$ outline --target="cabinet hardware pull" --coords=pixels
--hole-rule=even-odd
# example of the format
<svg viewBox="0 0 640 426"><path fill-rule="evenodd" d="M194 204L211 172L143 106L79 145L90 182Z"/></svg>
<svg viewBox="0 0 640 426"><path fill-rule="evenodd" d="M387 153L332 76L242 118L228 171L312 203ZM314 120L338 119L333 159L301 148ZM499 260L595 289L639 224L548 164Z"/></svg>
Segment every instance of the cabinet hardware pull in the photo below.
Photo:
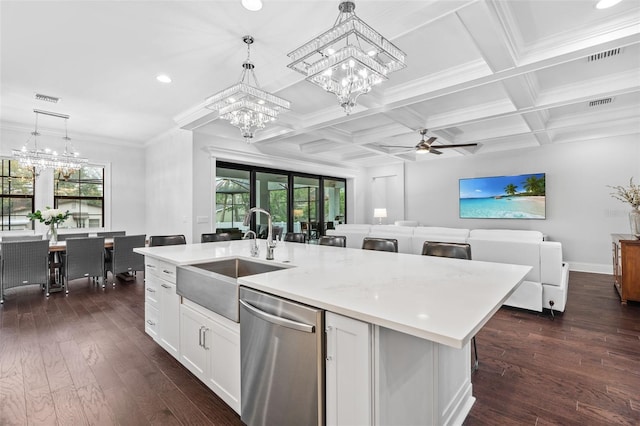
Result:
<svg viewBox="0 0 640 426"><path fill-rule="evenodd" d="M325 328L325 332L327 332L327 333L331 331L333 327L332 326L328 326Z"/></svg>
<svg viewBox="0 0 640 426"><path fill-rule="evenodd" d="M173 272L165 269L165 270L162 271L167 274L171 274L172 276Z"/></svg>
<svg viewBox="0 0 640 426"><path fill-rule="evenodd" d="M332 362L332 356L327 356L326 359L326 361L330 362L331 360Z"/></svg>
<svg viewBox="0 0 640 426"><path fill-rule="evenodd" d="M242 309L244 307L248 312L261 319L274 324L285 327L304 332L315 333L315 327L314 325L302 323L273 315L265 312L259 309L245 301L246 300L239 300Z"/></svg>
<svg viewBox="0 0 640 426"><path fill-rule="evenodd" d="M210 348L206 346L206 334L210 329L205 327L203 333L203 345L202 345L205 350L209 350Z"/></svg>
<svg viewBox="0 0 640 426"><path fill-rule="evenodd" d="M155 292L156 290L152 288L148 287L145 289L149 292Z"/></svg>
<svg viewBox="0 0 640 426"><path fill-rule="evenodd" d="M156 266L154 265L148 264L145 266L151 269L156 269Z"/></svg>
<svg viewBox="0 0 640 426"><path fill-rule="evenodd" d="M202 345L203 337L202 339L203 333L202 333L204 326L201 326L199 330L199 346L202 347L203 347L203 343Z"/></svg>
<svg viewBox="0 0 640 426"><path fill-rule="evenodd" d="M171 288L170 286L165 284L161 284L162 287L166 289L170 289Z"/></svg>
<svg viewBox="0 0 640 426"><path fill-rule="evenodd" d="M150 325L153 326L155 326L155 322L154 322L150 320L145 321Z"/></svg>

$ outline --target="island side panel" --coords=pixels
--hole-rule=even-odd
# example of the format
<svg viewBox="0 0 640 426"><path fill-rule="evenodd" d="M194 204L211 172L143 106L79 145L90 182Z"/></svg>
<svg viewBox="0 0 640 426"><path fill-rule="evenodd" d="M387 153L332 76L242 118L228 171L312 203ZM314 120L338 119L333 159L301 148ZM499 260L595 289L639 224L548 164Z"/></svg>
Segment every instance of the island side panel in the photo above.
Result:
<svg viewBox="0 0 640 426"><path fill-rule="evenodd" d="M474 402L470 377L470 347L468 343L460 350L386 328L376 326L374 351L375 389L375 425L424 424L452 425L461 424Z"/></svg>

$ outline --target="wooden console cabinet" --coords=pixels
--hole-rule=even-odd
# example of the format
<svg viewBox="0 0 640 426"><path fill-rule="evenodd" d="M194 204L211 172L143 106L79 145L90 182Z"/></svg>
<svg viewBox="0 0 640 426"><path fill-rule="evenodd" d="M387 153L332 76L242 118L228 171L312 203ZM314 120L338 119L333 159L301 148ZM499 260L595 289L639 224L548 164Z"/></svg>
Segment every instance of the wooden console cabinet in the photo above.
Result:
<svg viewBox="0 0 640 426"><path fill-rule="evenodd" d="M622 304L625 304L629 301L640 301L640 240L631 235L621 234L612 234L613 268L614 284L620 296Z"/></svg>

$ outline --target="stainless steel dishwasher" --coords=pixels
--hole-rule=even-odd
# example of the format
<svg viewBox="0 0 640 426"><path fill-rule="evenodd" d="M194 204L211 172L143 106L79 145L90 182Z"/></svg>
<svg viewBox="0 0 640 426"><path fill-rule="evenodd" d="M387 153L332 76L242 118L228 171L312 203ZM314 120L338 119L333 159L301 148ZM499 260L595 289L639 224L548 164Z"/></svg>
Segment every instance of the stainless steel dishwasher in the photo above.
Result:
<svg viewBox="0 0 640 426"><path fill-rule="evenodd" d="M240 292L241 376L241 420L249 426L320 425L324 425L324 314L322 310L243 287Z"/></svg>

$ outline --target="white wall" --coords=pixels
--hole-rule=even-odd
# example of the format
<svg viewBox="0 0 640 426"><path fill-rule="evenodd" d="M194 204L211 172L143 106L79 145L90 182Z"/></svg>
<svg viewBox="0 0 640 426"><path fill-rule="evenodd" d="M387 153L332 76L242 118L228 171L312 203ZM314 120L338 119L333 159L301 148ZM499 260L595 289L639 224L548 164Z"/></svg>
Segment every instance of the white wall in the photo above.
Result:
<svg viewBox="0 0 640 426"><path fill-rule="evenodd" d="M125 230L128 234L145 233L145 149L125 141L111 140L82 135L74 135L71 131L70 136L75 149L92 164L105 166L105 203L106 229L115 230ZM0 155L11 158L11 149L21 149L33 129L25 129L2 125L0 129ZM36 179L36 191L35 208L40 209L53 205L53 172L49 170L44 172ZM64 149L63 134L51 134L39 129L43 136L39 144L40 148L49 147L60 150ZM45 229L38 224L35 232L44 233ZM29 148L34 146L30 141Z"/></svg>
<svg viewBox="0 0 640 426"><path fill-rule="evenodd" d="M152 140L146 147L146 218L145 227L147 235L161 235L184 234L188 242L192 242L193 202L193 153L192 132L179 129L175 129Z"/></svg>
<svg viewBox="0 0 640 426"><path fill-rule="evenodd" d="M405 163L405 220L417 220L424 225L470 228L499 228L540 230L551 240L563 243L563 254L571 269L605 273L611 273L611 233L630 233L628 217L629 206L610 197L611 189L606 185L627 185L631 176L635 177L635 182L640 182L640 144L634 137L618 137L577 143L553 144L529 149L489 154L478 154L448 159L435 157L425 161ZM510 175L546 172L546 220L460 219L458 207L458 178ZM381 175L388 172L388 167L369 169L368 176ZM373 194L369 193L366 198L372 200ZM365 189L371 193L371 187Z"/></svg>

